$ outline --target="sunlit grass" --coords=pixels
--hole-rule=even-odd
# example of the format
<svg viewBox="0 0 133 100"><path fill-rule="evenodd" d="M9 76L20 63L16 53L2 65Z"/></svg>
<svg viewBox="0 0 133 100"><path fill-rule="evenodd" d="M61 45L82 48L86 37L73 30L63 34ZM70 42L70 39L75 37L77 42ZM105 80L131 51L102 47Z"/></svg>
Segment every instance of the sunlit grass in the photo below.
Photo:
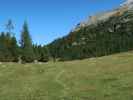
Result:
<svg viewBox="0 0 133 100"><path fill-rule="evenodd" d="M0 64L0 100L132 100L133 98L133 52L129 52L127 53L123 53L110 56L108 56L97 58L83 60L64 62L58 62L54 63L52 62L41 64L26 64L4 63Z"/></svg>

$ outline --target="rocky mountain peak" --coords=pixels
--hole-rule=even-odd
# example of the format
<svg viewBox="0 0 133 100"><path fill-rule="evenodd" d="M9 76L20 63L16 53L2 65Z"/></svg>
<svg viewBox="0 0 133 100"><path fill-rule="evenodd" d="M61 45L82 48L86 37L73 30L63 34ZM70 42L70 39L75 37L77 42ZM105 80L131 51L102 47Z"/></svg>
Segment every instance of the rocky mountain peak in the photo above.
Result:
<svg viewBox="0 0 133 100"><path fill-rule="evenodd" d="M113 9L113 10L100 13L97 14L93 16L90 16L85 20L81 22L77 25L73 31L77 31L78 30L82 27L89 26L87 25L95 24L100 21L104 21L111 17L112 16L118 16L122 14L124 14L122 13L128 10L133 10L133 0L126 0L125 2L120 5L121 6L116 9Z"/></svg>

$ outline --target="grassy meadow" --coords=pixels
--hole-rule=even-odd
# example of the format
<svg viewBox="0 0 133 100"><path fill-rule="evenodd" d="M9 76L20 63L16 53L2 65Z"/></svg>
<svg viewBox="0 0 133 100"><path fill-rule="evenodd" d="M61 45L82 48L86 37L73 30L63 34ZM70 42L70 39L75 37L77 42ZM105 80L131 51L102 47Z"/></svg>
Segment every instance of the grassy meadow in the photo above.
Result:
<svg viewBox="0 0 133 100"><path fill-rule="evenodd" d="M114 55L97 58L93 58L89 59L66 62L55 62L57 63L50 62L42 64L41 63L37 64L27 64L5 63L1 63L0 66L0 100L133 100L133 52L129 52L125 53L117 54Z"/></svg>

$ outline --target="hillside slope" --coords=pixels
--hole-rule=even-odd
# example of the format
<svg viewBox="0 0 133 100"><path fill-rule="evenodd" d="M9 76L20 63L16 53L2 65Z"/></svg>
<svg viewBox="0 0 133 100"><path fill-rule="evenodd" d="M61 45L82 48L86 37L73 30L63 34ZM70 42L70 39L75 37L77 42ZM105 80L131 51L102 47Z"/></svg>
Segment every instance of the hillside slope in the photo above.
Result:
<svg viewBox="0 0 133 100"><path fill-rule="evenodd" d="M28 64L24 65L22 64L6 63L0 64L0 100L132 100L133 96L133 52L129 52L125 53L117 54L98 58L94 58L83 60L67 62L63 62L53 63L51 62L43 64Z"/></svg>
<svg viewBox="0 0 133 100"><path fill-rule="evenodd" d="M88 25L81 27L77 30L70 32L68 35L54 41L50 44L48 45L50 49L50 53L51 53L53 57L58 58L61 60L67 60L82 59L86 58L103 56L112 54L126 51L131 50L133 50L133 9L128 9L127 6L123 6L118 9L113 11L117 11L112 15L106 19L107 18L103 17L102 18L107 20L104 20L96 21L96 23L92 23ZM107 15L111 12L104 14ZM98 17L99 18L101 18L102 17Z"/></svg>

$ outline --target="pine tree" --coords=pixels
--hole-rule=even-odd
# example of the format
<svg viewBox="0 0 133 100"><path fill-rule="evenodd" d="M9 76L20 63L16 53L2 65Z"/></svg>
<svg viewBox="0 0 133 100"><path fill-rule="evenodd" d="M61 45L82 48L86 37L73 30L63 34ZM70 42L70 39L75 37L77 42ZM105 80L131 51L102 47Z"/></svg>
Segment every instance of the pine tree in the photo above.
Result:
<svg viewBox="0 0 133 100"><path fill-rule="evenodd" d="M34 54L33 50L32 41L29 31L27 22L24 22L23 29L21 35L21 41L20 41L22 53L21 52L22 56L21 54L21 60L22 58L23 62L33 62L34 60Z"/></svg>
<svg viewBox="0 0 133 100"><path fill-rule="evenodd" d="M40 56L41 59L39 60L42 62L48 62L49 58L49 51L47 47L46 46L42 46L44 47L41 47Z"/></svg>
<svg viewBox="0 0 133 100"><path fill-rule="evenodd" d="M0 61L6 62L10 62L15 61L16 62L18 58L17 56L18 54L17 49L18 47L17 42L15 37L10 37L12 36L8 33L6 33L2 32L0 36Z"/></svg>
<svg viewBox="0 0 133 100"><path fill-rule="evenodd" d="M7 21L7 25L6 23L5 27L7 31L7 33L13 34L12 33L13 28L14 30L14 25L11 19L10 19Z"/></svg>
<svg viewBox="0 0 133 100"><path fill-rule="evenodd" d="M17 45L17 41L15 37L12 37L11 40L11 46L10 50L12 54L13 58L13 62L17 62L18 61L19 53L19 46Z"/></svg>

